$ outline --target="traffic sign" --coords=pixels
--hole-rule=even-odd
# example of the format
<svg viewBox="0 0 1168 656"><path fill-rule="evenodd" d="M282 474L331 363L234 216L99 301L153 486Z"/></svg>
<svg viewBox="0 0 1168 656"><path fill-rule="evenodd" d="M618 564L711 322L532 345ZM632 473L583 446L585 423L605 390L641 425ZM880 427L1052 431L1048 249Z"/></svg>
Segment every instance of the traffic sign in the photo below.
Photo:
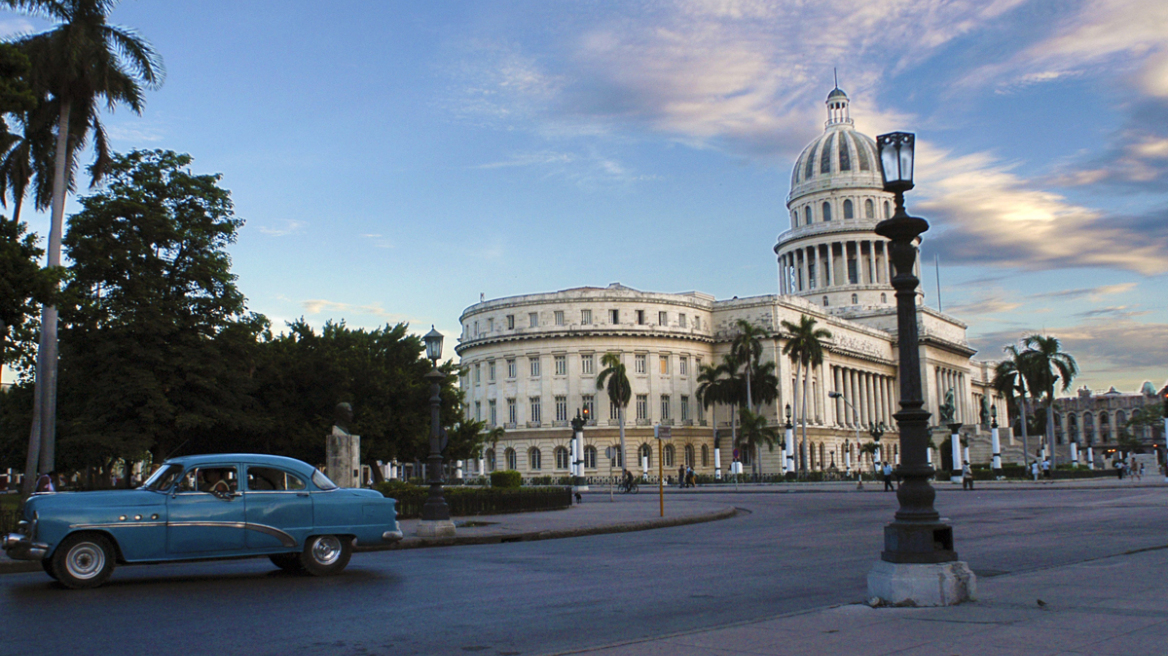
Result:
<svg viewBox="0 0 1168 656"><path fill-rule="evenodd" d="M654 435L656 439L671 439L671 426L665 426L658 424L654 426Z"/></svg>
<svg viewBox="0 0 1168 656"><path fill-rule="evenodd" d="M615 454L614 447L610 446L606 448L606 457L610 460L614 459Z"/></svg>

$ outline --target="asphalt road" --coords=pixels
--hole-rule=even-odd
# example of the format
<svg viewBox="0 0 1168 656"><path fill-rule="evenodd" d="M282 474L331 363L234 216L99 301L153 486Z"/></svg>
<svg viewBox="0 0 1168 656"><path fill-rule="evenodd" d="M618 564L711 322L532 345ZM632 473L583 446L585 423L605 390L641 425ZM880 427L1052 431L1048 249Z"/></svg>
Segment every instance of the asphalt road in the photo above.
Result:
<svg viewBox="0 0 1168 656"><path fill-rule="evenodd" d="M261 559L119 568L108 585L93 591L66 591L40 573L0 576L0 654L65 653L150 653L171 652L263 655L326 652L332 654L546 654L762 618L864 599L867 573L881 550L882 526L891 520L896 503L892 494L703 494L744 510L734 519L683 527L559 540L357 554L342 576L318 579L284 574ZM953 525L958 554L983 577L1074 563L1130 551L1168 546L1168 489L1135 488L1128 490L1036 490L939 493L936 506Z"/></svg>

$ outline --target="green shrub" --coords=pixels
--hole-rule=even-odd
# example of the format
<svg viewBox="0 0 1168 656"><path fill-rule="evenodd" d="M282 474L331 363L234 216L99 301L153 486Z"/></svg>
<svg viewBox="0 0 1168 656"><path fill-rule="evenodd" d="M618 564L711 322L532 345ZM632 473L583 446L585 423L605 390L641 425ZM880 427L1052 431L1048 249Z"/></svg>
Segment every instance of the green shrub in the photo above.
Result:
<svg viewBox="0 0 1168 656"><path fill-rule="evenodd" d="M570 507L572 501L571 487L532 487L514 488L446 487L443 493L452 516L464 516L554 510ZM387 497L395 499L398 519L418 518L429 493L428 488L395 481L387 481L374 487Z"/></svg>
<svg viewBox="0 0 1168 656"><path fill-rule="evenodd" d="M553 484L553 478L550 476L537 476L530 479L530 484L536 486L547 486Z"/></svg>
<svg viewBox="0 0 1168 656"><path fill-rule="evenodd" d="M510 489L522 487L522 476L518 471L512 470L502 470L500 471L491 472L490 477L492 488Z"/></svg>

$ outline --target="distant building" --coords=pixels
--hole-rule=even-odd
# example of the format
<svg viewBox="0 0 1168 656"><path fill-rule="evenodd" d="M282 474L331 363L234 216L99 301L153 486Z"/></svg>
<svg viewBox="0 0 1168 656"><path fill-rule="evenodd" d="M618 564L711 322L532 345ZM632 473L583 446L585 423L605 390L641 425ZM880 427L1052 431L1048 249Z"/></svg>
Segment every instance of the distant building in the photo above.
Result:
<svg viewBox="0 0 1168 656"><path fill-rule="evenodd" d="M1103 393L1094 393L1085 386L1079 389L1074 397L1056 398L1055 403L1055 417L1058 428L1058 443L1065 443L1067 439L1077 442L1082 447L1116 447L1125 434L1148 447L1165 447L1165 439L1162 421L1154 426L1146 426L1133 429L1126 426L1133 412L1150 405L1159 413L1162 407L1164 393L1168 392L1168 385L1159 393L1151 382L1145 382L1137 392L1120 392L1113 386Z"/></svg>
<svg viewBox="0 0 1168 656"><path fill-rule="evenodd" d="M696 395L701 367L718 364L730 348L739 318L766 329L762 361L774 361L779 382L777 402L761 408L770 425L782 428L788 403L798 417L803 396L794 394L795 368L781 352L786 342L780 326L783 320L797 324L805 314L833 333L821 366L812 371L809 385L807 447L801 462L812 471L841 471L859 466L861 445L872 440L868 429L884 424L883 456L899 463L899 439L892 414L898 411L896 305L885 239L874 232L875 225L891 212L892 195L884 192L874 140L854 130L845 93L837 88L827 98L828 119L824 134L806 147L796 162L787 203L789 229L780 234L774 249L779 265L779 294L720 300L701 292L663 293L642 291L615 284L483 300L463 311L458 346L467 416L505 429L504 438L486 453L486 469L516 469L528 477L568 475L570 420L578 410L590 409L591 427L585 429L585 469L588 476L620 472L622 459L602 457L608 447L620 445L615 409L596 383L604 354L618 353L628 372L634 395L626 411L626 461L635 474L645 465L655 475L660 456L666 475L685 464L701 474L714 474L714 447L720 447L722 471L728 471L733 457L729 407L704 408ZM947 391L954 390L957 418L973 433L987 433L990 404L1005 418L1005 403L990 387L993 365L973 361L963 322L921 304L917 299L925 407L936 421ZM770 474L783 471L780 451L762 450L760 469ZM654 424L672 425L673 438L659 454L652 436ZM749 473L753 454L738 452ZM842 392L842 400L828 397L830 391Z"/></svg>

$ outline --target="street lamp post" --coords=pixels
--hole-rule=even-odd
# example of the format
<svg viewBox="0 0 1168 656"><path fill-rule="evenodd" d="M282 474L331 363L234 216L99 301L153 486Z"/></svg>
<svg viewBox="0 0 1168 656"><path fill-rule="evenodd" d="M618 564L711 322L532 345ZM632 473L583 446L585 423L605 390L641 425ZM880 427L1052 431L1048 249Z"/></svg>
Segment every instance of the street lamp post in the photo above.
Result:
<svg viewBox="0 0 1168 656"><path fill-rule="evenodd" d="M792 420L792 411L789 403L785 405L785 438L783 458L784 458L784 474L795 472L794 455L794 426Z"/></svg>
<svg viewBox="0 0 1168 656"><path fill-rule="evenodd" d="M432 363L433 368L425 377L431 384L431 414L430 451L427 461L427 481L429 485L429 494L421 510L421 517L417 529L417 535L424 537L451 537L455 535L455 527L450 518L450 512L443 493L443 466L441 433L440 428L440 386L446 375L439 370L437 363L442 353L443 336L432 325L432 330L423 337L427 357Z"/></svg>
<svg viewBox="0 0 1168 656"><path fill-rule="evenodd" d="M853 422L855 430L855 438L858 449L860 445L860 436L859 438L860 424L858 410L851 404L841 392L835 391L829 391L828 395L830 398L842 400L848 408L852 409L853 413ZM876 459L879 460L879 451L876 454ZM858 472L860 469L860 465L857 466Z"/></svg>
<svg viewBox="0 0 1168 656"><path fill-rule="evenodd" d="M583 429L587 422L588 409L584 409L584 416L578 408L575 418L570 421L573 431L572 466L574 491L578 492L588 490L584 477L585 464L583 442Z"/></svg>
<svg viewBox="0 0 1168 656"><path fill-rule="evenodd" d="M904 206L904 193L912 188L915 136L909 133L891 133L878 136L877 141L885 190L895 194L896 214L876 225L875 232L889 240L888 251L896 272L891 282L897 293L897 341L899 360L900 411L895 414L902 447L902 457L897 472L903 481L897 491L899 508L892 523L885 526L882 557L868 574L869 595L894 604L910 602L918 606L952 605L973 597L977 581L967 564L957 560L951 527L940 521L940 516L933 505L936 493L929 481L935 471L927 462L930 412L923 409L917 307L918 278L914 274L919 236L929 228L927 220L908 215Z"/></svg>
<svg viewBox="0 0 1168 656"><path fill-rule="evenodd" d="M880 443L881 438L885 432L885 426L882 421L879 423L871 423L869 430L869 434L873 439L876 446L876 450L875 454L878 462L878 464L883 462L883 455Z"/></svg>
<svg viewBox="0 0 1168 656"><path fill-rule="evenodd" d="M963 460L961 444L960 431L963 423L957 422L947 424L950 430L952 466L951 475L951 483L962 483L962 468Z"/></svg>
<svg viewBox="0 0 1168 656"><path fill-rule="evenodd" d="M1001 463L1000 446L999 427L997 419L997 415L996 406L991 406L991 413L992 467L995 477L1001 476Z"/></svg>

